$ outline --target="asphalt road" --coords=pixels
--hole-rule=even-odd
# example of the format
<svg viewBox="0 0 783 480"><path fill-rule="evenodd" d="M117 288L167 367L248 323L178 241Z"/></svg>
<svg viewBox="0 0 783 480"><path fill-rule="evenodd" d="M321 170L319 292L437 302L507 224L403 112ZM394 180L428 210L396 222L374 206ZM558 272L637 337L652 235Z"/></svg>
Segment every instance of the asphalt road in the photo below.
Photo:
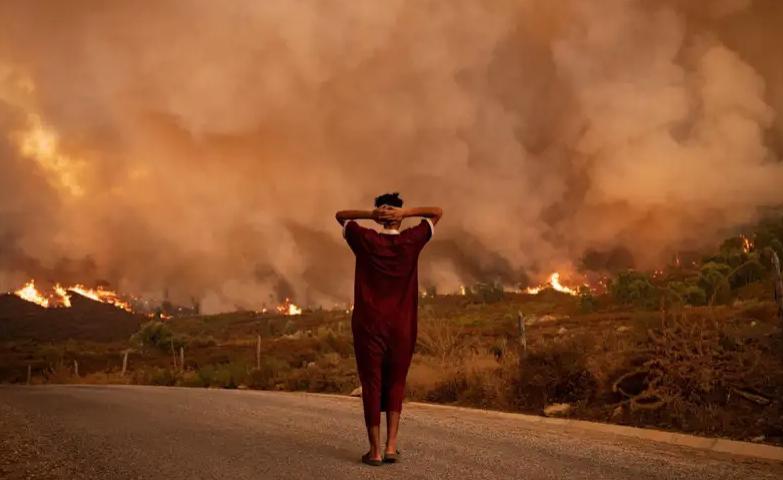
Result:
<svg viewBox="0 0 783 480"><path fill-rule="evenodd" d="M418 479L567 479L696 479L783 478L783 465L775 463L590 432L568 434L548 426L477 411L462 411L411 404L404 406L400 445L404 457L402 463L371 468L358 462L366 448L359 399L272 392L130 386L84 386L0 386L0 478L93 479L352 479L371 478Z"/></svg>

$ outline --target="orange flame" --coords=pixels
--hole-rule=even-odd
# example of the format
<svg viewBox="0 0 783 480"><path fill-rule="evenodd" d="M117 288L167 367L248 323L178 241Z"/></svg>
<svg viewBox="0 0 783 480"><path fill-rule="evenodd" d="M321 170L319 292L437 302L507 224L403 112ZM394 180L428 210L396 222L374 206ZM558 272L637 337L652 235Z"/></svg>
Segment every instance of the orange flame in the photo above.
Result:
<svg viewBox="0 0 783 480"><path fill-rule="evenodd" d="M68 292L73 292L98 302L110 304L132 313L132 309L129 303L121 299L117 293L100 287L93 289L88 288L81 284L65 287L58 283L53 286L52 293L46 295L38 290L35 286L34 280L30 280L21 288L15 291L14 294L25 300L39 305L46 308L59 307L71 307L71 296Z"/></svg>
<svg viewBox="0 0 783 480"><path fill-rule="evenodd" d="M34 280L30 280L21 288L15 291L14 294L21 298L25 300L39 305L45 308L49 308L49 299L40 293L35 286Z"/></svg>
<svg viewBox="0 0 783 480"><path fill-rule="evenodd" d="M77 284L66 289L77 293L83 296L102 303L110 304L127 311L132 312L130 305L126 302L120 299L116 292L99 287L92 289L88 288L81 284Z"/></svg>
<svg viewBox="0 0 783 480"><path fill-rule="evenodd" d="M284 315L301 315L303 309L291 302L289 298L286 298L283 304L276 307L276 310L280 313Z"/></svg>
<svg viewBox="0 0 783 480"><path fill-rule="evenodd" d="M525 294L526 293L534 295L539 293L547 288L551 288L559 292L571 295L578 295L578 290L565 286L560 283L560 274L557 272L555 272L550 275L549 280L547 284L540 285L536 287L529 287L525 290Z"/></svg>
<svg viewBox="0 0 783 480"><path fill-rule="evenodd" d="M753 241L744 235L739 235L742 240L742 247L743 251L747 254L750 253L754 246Z"/></svg>

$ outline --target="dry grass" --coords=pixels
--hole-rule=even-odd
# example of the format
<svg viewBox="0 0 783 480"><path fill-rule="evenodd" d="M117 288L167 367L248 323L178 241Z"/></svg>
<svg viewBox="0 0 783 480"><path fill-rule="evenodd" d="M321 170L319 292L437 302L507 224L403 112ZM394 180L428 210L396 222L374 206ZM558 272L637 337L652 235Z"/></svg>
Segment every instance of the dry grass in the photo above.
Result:
<svg viewBox="0 0 783 480"><path fill-rule="evenodd" d="M551 403L570 403L573 417L728 436L743 439L763 435L767 441L783 443L783 417L780 404L783 394L783 367L780 356L783 346L772 303L745 299L732 306L690 308L662 318L658 312L608 310L578 315L572 299L549 295L536 302L526 297L485 305L470 303L456 297L423 304L416 354L408 376L408 398L486 408L539 413ZM358 385L349 322L341 315L296 318L296 325L289 319L265 319L246 314L236 315L237 329L232 326L232 316L215 317L216 326L201 318L172 323L172 330L186 340L184 369L175 368L169 352L131 352L127 376L119 376L125 343L109 344L68 343L39 345L29 342L5 343L0 350L0 374L4 381L25 382L27 365L33 364L33 383L130 383L231 388L243 386L261 389L348 393ZM557 313L557 319L528 325L528 355L520 360L517 350L515 318L519 309L526 313L545 311ZM748 392L771 401L760 406L735 392ZM256 367L256 335L263 337L261 365ZM73 359L78 359L81 377L73 377Z"/></svg>

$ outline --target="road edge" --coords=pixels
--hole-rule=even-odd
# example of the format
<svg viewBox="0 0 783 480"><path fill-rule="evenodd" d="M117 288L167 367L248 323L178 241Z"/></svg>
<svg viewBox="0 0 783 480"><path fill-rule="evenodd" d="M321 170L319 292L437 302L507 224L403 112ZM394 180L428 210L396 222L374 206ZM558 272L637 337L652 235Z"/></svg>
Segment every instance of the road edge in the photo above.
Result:
<svg viewBox="0 0 783 480"><path fill-rule="evenodd" d="M573 419L557 418L520 413L489 410L459 406L411 401L405 402L405 406L453 411L458 412L463 411L486 416L511 419L536 424L542 424L562 428L562 431L589 431L629 438L633 438L660 443L740 456L783 462L783 447L719 438L704 437L682 433ZM359 397L352 397L348 395L294 391L278 391L247 389L216 389L223 392L275 394L321 397L353 401L359 401ZM197 387L160 386L115 384L57 384L64 387L118 388L193 389L201 389ZM25 386L31 388L47 387L45 385Z"/></svg>
<svg viewBox="0 0 783 480"><path fill-rule="evenodd" d="M405 405L412 405L418 407L456 411L466 411L477 414L518 420L530 423L542 424L560 427L565 431L590 431L630 438L634 438L672 445L689 447L697 449L783 462L783 447L719 438L713 438L660 430L594 422L584 420L556 418L519 413L488 410L458 406L419 402L406 402ZM290 392L314 396L323 396L335 398L351 398L344 395L303 392Z"/></svg>

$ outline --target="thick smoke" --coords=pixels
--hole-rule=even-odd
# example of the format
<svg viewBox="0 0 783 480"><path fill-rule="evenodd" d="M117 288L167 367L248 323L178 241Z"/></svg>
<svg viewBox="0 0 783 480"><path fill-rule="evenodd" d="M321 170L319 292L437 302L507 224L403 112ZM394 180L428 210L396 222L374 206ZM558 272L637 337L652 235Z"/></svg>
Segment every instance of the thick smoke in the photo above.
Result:
<svg viewBox="0 0 783 480"><path fill-rule="evenodd" d="M454 291L461 283L497 279L510 283L537 280L554 269L577 269L587 252L595 258L615 258L644 267L663 261L677 249L700 247L759 215L759 208L783 203L783 119L783 69L776 47L783 43L783 10L776 0L650 1L635 0L469 1L189 1L131 2L5 0L0 6L0 287L7 291L33 275L42 281L108 281L120 290L182 301L197 297L206 311L253 307L288 295L303 303L329 305L351 299L352 259L332 214L340 208L369 207L375 194L399 190L409 204L440 204L447 213L423 259L423 283Z"/></svg>

